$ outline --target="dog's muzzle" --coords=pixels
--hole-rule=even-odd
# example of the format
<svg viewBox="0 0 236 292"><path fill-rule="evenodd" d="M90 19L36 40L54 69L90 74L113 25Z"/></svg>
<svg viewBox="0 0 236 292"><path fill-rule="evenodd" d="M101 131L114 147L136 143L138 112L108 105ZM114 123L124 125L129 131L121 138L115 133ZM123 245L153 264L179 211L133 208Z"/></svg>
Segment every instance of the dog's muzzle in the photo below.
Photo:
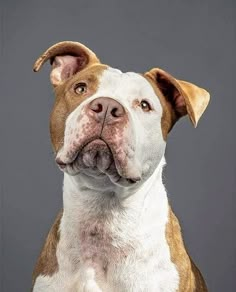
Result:
<svg viewBox="0 0 236 292"><path fill-rule="evenodd" d="M130 156L125 149L128 144L127 136L124 132L128 121L128 117L127 113L122 105L114 99L106 97L101 97L95 99L85 106L84 110L84 114L87 120L86 124L76 133L80 134L78 140L75 136L71 135L69 141L65 141L62 153L58 153L56 160L57 163L62 170L74 175L80 172L99 176L100 175L108 175L113 182L118 182L122 177L131 183L140 180L140 176L134 171L130 171L132 167L128 167L129 163L126 161ZM83 118L79 119L82 126L82 121ZM73 147L68 146L73 144Z"/></svg>

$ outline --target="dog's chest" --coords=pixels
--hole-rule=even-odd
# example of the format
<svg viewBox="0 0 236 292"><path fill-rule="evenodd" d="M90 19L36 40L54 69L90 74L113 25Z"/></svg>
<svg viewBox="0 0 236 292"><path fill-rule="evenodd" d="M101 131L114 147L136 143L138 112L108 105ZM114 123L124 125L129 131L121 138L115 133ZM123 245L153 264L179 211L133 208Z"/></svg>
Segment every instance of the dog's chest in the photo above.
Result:
<svg viewBox="0 0 236 292"><path fill-rule="evenodd" d="M44 287L41 289L35 289L36 292L45 292L47 287L53 288L49 291L84 292L139 292L143 291L154 292L172 292L177 291L179 282L179 276L175 266L171 261L169 248L165 236L165 232L167 220L168 208L167 200L164 198L157 204L152 203L148 208L148 212L140 213L138 208L129 208L128 211L109 212L110 216L105 221L94 213L96 206L90 208L88 212L73 206L70 208L70 212L64 212L60 226L60 238L57 248L58 272L51 277L39 277L36 282L36 287Z"/></svg>
<svg viewBox="0 0 236 292"><path fill-rule="evenodd" d="M163 236L156 238L141 238L137 241L132 233L126 240L122 238L117 230L113 234L109 228L99 221L86 223L79 233L79 237L71 236L69 244L67 235L67 243L62 240L58 246L59 249L57 253L59 262L59 272L58 277L66 282L67 291L74 292L84 291L91 292L99 292L148 291L152 292L157 291L176 291L176 286L178 282L178 276L174 265L170 260L169 249ZM61 271L71 271L65 276Z"/></svg>
<svg viewBox="0 0 236 292"><path fill-rule="evenodd" d="M50 287L50 291L83 292L139 292L143 291L154 292L164 291L165 292L172 292L177 291L179 278L175 265L171 262L170 258L169 249L164 237L161 232L158 237L147 237L143 242L142 238L137 245L132 240L132 244L128 243L122 245L122 240L109 235L103 225L91 224L89 229L83 229L82 236L80 239L74 234L66 235L66 241L63 233L60 239L57 249L57 256L59 267L58 272L51 277L38 277L34 291L39 292L45 292ZM79 239L81 244L78 245Z"/></svg>

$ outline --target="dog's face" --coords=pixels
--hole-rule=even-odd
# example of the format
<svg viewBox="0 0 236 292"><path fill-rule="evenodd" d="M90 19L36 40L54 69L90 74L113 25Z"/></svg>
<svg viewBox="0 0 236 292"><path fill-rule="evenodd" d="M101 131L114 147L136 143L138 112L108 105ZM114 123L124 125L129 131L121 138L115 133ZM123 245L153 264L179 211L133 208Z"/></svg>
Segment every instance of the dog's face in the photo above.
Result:
<svg viewBox="0 0 236 292"><path fill-rule="evenodd" d="M51 59L52 64L51 81L55 89L56 100L51 116L50 127L52 143L56 154L56 161L61 169L71 175L84 175L98 179L109 179L109 183L128 188L134 185L141 185L156 169L164 154L167 135L179 117L188 114L195 126L207 105L209 100L209 94L204 90L190 83L177 80L161 69L154 69L144 74L130 73L123 73L106 65L101 64L96 55L83 45L72 42L63 42L50 47L37 61L34 68L37 72L46 60Z"/></svg>
<svg viewBox="0 0 236 292"><path fill-rule="evenodd" d="M73 175L83 172L91 176L102 176L107 175L113 183L127 185L134 183L148 176L154 170L164 153L165 143L162 132L161 121L163 110L152 86L143 76L135 73L123 73L116 69L96 64L79 72L68 82L64 84L57 95L61 101L56 104L51 117L51 128L52 140L57 152L56 160L65 171ZM62 108L67 110L62 117Z"/></svg>

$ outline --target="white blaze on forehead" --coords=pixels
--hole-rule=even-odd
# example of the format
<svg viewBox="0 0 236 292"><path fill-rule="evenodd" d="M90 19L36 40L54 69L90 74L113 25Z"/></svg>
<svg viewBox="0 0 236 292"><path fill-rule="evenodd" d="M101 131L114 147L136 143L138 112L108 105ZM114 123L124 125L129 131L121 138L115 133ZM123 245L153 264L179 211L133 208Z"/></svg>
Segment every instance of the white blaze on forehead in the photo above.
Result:
<svg viewBox="0 0 236 292"><path fill-rule="evenodd" d="M151 85L144 77L139 74L132 72L128 72L124 73L120 70L109 67L103 72L100 78L99 82L99 86L97 91L92 98L103 97L109 97L121 102L123 105L128 106L132 101L136 99L140 100L147 98L151 101L153 106L154 106L156 111L159 110L160 115L162 112L162 108L160 102L153 89Z"/></svg>

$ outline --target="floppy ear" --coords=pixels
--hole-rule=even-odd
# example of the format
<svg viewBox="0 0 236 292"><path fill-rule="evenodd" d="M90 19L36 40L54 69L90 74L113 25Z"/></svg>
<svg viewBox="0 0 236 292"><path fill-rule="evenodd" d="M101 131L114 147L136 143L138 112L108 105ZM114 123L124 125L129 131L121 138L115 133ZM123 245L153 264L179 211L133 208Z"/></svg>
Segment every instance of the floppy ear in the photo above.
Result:
<svg viewBox="0 0 236 292"><path fill-rule="evenodd" d="M145 74L147 76L151 78L156 84L164 96L171 104L178 119L179 118L187 114L195 127L196 127L199 120L201 116L205 110L209 102L210 98L209 93L205 90L191 83L184 81L178 80L163 70L158 68L154 68Z"/></svg>
<svg viewBox="0 0 236 292"><path fill-rule="evenodd" d="M33 69L35 72L39 71L43 64L49 59L52 65L52 70L50 75L50 79L53 86L57 86L63 81L69 78L86 67L94 63L100 63L99 59L96 56L92 51L85 46L77 42L66 41L60 42L52 46L41 55L37 60L34 65Z"/></svg>

